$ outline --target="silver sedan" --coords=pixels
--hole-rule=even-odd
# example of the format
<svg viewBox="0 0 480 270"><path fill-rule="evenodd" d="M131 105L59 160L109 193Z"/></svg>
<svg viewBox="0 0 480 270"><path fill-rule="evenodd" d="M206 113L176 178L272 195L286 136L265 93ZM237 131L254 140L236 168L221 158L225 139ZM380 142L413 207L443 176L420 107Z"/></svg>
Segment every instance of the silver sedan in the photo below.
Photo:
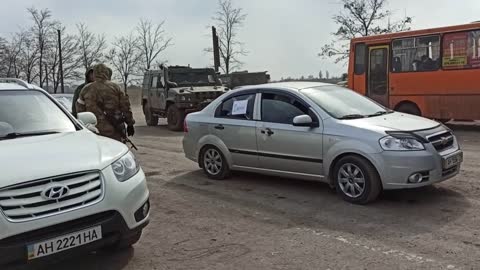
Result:
<svg viewBox="0 0 480 270"><path fill-rule="evenodd" d="M334 85L318 83L294 82L243 87L226 93L200 112L189 114L185 121L184 151L187 158L199 163L208 177L215 179L226 179L232 170L253 172L279 176L327 182L346 200L353 203L365 204L376 199L382 190L421 187L449 179L458 174L464 156L451 130L437 122L420 117L391 111L369 99L350 90Z"/></svg>

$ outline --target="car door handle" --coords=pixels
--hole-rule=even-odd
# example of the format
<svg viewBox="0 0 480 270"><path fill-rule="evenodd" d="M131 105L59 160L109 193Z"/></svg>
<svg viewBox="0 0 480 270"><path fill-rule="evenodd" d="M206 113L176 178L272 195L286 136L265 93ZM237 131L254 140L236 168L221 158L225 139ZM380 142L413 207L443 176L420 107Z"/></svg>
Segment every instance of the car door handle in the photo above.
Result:
<svg viewBox="0 0 480 270"><path fill-rule="evenodd" d="M220 125L215 126L214 128L218 130L224 130L224 126L220 124Z"/></svg>
<svg viewBox="0 0 480 270"><path fill-rule="evenodd" d="M269 128L268 128L264 130L261 130L262 135L263 134L267 134L269 136L273 135L275 133Z"/></svg>

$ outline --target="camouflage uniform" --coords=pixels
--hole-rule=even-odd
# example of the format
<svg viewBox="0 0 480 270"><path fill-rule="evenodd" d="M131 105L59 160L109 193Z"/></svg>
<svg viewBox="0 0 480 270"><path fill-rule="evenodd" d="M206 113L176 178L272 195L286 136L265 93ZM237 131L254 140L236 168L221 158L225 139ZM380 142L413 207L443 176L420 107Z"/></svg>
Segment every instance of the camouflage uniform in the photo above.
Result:
<svg viewBox="0 0 480 270"><path fill-rule="evenodd" d="M120 111L125 117L125 121L128 126L132 128L135 122L131 110L129 99L117 85L109 81L109 75L111 74L109 68L103 64L99 64L94 67L95 82L86 85L80 93L79 99L76 104L77 112L82 112L87 111L95 114L98 122L97 127L101 135L120 141L123 141L124 135L116 129L112 123L107 119L107 115L112 115Z"/></svg>
<svg viewBox="0 0 480 270"><path fill-rule="evenodd" d="M77 87L74 93L72 104L72 113L76 118L77 116L76 104L79 97L80 93L84 86L85 86L89 83L91 83L89 76L90 72L93 72L93 69L91 68L87 70L85 74L85 83L83 83Z"/></svg>

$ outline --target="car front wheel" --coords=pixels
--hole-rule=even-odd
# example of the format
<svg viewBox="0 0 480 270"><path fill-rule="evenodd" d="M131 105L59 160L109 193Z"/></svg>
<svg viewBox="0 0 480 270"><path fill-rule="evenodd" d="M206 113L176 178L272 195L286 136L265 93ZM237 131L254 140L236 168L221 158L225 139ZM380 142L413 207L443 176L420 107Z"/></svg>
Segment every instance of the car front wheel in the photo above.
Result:
<svg viewBox="0 0 480 270"><path fill-rule="evenodd" d="M366 160L358 156L350 155L352 156L346 156L340 159L336 164L334 168L333 175L335 182L337 191L342 197L346 201L357 204L366 204L375 200L379 195L382 189L381 181L375 168Z"/></svg>

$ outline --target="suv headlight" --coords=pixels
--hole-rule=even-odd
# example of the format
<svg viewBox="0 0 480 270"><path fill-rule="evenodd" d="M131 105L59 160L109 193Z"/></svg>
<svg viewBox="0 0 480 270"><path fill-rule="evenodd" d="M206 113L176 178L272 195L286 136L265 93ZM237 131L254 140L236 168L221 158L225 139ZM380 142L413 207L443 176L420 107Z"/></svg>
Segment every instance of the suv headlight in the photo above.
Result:
<svg viewBox="0 0 480 270"><path fill-rule="evenodd" d="M122 157L116 161L111 165L114 173L116 177L119 182L123 182L129 179L139 172L140 167L136 161L136 160L133 154L130 151Z"/></svg>
<svg viewBox="0 0 480 270"><path fill-rule="evenodd" d="M425 150L424 146L420 141L413 137L412 136L404 135L398 134L400 135L392 135L382 138L379 142L383 150L388 151L416 151Z"/></svg>

